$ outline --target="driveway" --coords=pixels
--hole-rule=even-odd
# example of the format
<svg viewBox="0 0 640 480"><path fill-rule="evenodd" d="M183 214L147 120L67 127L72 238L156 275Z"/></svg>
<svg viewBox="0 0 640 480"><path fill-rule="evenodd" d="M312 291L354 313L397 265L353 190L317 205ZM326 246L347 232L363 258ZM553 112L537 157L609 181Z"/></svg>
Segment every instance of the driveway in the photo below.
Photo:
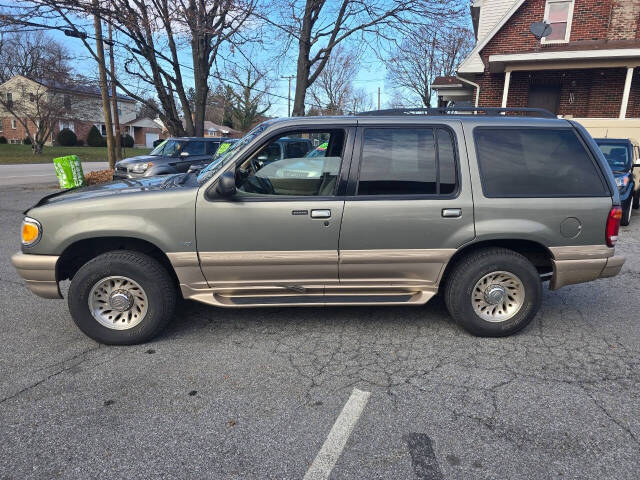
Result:
<svg viewBox="0 0 640 480"><path fill-rule="evenodd" d="M439 298L424 307L285 308L224 310L184 301L167 333L150 344L128 347L106 347L89 340L72 324L65 301L44 300L30 294L9 264L9 255L16 250L21 212L48 191L42 187L16 188L0 187L0 440L0 478L159 478L292 479L311 478L369 479L636 479L640 468L640 328L638 313L640 282L640 215L635 213L631 227L622 228L618 251L628 259L620 276L550 292L545 287L544 306L531 326L516 336L502 339L473 338L451 322Z"/></svg>
<svg viewBox="0 0 640 480"><path fill-rule="evenodd" d="M57 183L57 178L55 174L53 163L44 163L42 164L18 164L0 165L0 187L5 186L13 186L39 184L47 185L48 184ZM82 165L84 174L93 171L108 169L108 162L83 162Z"/></svg>

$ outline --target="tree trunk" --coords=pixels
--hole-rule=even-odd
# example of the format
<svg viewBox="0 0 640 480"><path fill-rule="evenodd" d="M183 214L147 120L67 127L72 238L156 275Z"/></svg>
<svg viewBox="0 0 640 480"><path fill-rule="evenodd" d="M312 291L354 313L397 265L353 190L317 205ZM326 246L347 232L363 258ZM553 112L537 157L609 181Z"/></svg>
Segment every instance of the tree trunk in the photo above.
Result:
<svg viewBox="0 0 640 480"><path fill-rule="evenodd" d="M309 54L310 50L307 42L304 42L301 38L297 65L297 70L295 91L293 108L292 112L292 116L305 116L305 107L306 91L308 86L308 82L310 70L309 59Z"/></svg>
<svg viewBox="0 0 640 480"><path fill-rule="evenodd" d="M99 4L98 0L93 0L94 16L94 23L95 31L99 74L101 95L105 126L106 130L107 148L107 152L109 168L115 169L115 158L114 139L111 118L107 80L105 63L104 48L102 37L102 31L101 20L98 14L99 8Z"/></svg>
<svg viewBox="0 0 640 480"><path fill-rule="evenodd" d="M122 159L121 132L118 109L118 105L116 85L115 66L114 52L112 40L112 27L109 22L108 29L108 39L110 43L109 54L110 52L110 66L111 82L112 100L115 131L115 161L123 160Z"/></svg>

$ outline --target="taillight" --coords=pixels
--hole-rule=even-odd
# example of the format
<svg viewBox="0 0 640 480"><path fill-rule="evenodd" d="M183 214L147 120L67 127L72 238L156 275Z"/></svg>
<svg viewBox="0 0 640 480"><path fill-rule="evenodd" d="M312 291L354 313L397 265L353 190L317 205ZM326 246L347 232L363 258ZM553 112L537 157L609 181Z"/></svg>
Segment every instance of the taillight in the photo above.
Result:
<svg viewBox="0 0 640 480"><path fill-rule="evenodd" d="M609 247L614 247L618 239L619 229L622 216L622 207L616 206L611 209L607 220L606 229L606 242Z"/></svg>

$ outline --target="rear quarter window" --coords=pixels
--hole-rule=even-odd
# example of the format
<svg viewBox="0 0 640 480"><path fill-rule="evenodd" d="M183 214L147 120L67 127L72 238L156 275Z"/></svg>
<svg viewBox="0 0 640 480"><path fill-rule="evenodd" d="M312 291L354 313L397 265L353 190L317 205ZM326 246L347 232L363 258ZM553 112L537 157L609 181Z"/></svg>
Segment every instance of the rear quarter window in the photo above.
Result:
<svg viewBox="0 0 640 480"><path fill-rule="evenodd" d="M572 129L522 128L491 128L479 127L474 130L474 135L482 183L483 192L486 197L580 197L609 196L609 193L591 156L576 134Z"/></svg>

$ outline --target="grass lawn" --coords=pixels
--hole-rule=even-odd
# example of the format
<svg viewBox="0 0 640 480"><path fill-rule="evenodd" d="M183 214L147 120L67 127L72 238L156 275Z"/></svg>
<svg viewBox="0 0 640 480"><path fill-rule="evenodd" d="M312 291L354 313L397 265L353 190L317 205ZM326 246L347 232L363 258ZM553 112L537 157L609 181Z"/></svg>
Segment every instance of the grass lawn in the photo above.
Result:
<svg viewBox="0 0 640 480"><path fill-rule="evenodd" d="M33 155L30 145L0 144L0 164L48 163L51 163L53 158L69 155L77 155L80 160L84 162L107 161L107 152L106 147L68 147L54 146L56 147L45 146L41 155ZM129 149L124 149L124 157L126 158L149 153L152 149L144 148L131 148Z"/></svg>

